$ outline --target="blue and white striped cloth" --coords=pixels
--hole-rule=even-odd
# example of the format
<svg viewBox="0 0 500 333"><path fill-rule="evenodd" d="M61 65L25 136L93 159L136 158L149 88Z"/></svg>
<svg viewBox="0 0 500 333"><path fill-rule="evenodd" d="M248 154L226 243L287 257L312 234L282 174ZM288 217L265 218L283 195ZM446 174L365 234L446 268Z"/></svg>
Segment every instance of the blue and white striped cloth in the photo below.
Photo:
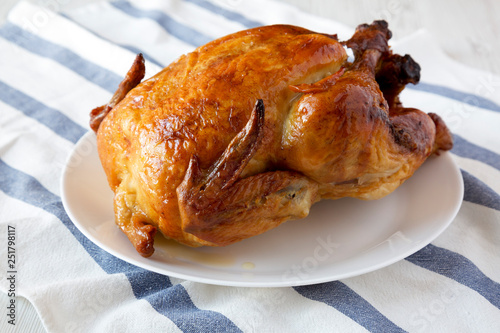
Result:
<svg viewBox="0 0 500 333"><path fill-rule="evenodd" d="M449 228L431 244L402 261L368 274L339 281L292 288L242 288L215 286L186 281L150 272L117 259L94 245L71 222L62 206L59 185L65 160L81 136L88 131L88 111L109 99L139 51L146 56L148 77L181 55L217 37L236 31L265 24L284 23L299 25L313 30L339 34L341 39L347 39L353 30L334 22L305 14L291 7L270 1L213 0L153 1L131 0L94 4L57 14L27 3L20 3L10 13L7 23L0 27L0 209L1 237L5 237L8 224L17 226L18 271L17 292L32 302L48 332L426 332L500 332L500 78L456 63L441 53L430 35L423 32L394 44L397 51L411 54L423 67L422 83L403 92L405 104L442 115L456 136L452 156L461 168L465 186L464 202L456 218ZM6 269L1 268L0 290L7 292ZM0 246L2 266L6 257L6 246ZM56 0L51 9L58 11Z"/></svg>

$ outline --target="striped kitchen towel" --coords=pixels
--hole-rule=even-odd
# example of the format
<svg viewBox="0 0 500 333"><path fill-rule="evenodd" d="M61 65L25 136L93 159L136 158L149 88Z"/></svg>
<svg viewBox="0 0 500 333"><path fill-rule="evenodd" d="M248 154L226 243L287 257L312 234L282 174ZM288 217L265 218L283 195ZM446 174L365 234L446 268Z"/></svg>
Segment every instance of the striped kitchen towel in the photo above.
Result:
<svg viewBox="0 0 500 333"><path fill-rule="evenodd" d="M452 130L456 143L450 155L460 167L465 188L464 201L453 223L433 242L404 260L367 274L322 284L277 288L254 288L215 286L162 275L135 266L104 251L84 236L70 220L62 204L60 189L61 175L68 155L87 131L89 110L109 99L131 64L136 53L142 52L146 58L147 78L181 55L213 39L242 29L277 23L295 24L317 31L336 33L345 41L354 30L334 22L305 14L289 6L272 1L210 0L155 0L147 1L132 0L97 3L59 13L55 1L51 11L22 1L12 10L0 31L0 169L1 274L0 290L7 294L10 287L7 263L9 226L15 228L16 270L16 293L32 302L47 332L428 332L500 332L500 77L468 68L447 58L428 34L422 32L393 44L397 52L411 54L424 69L420 85L406 88L402 98L407 105L440 114Z"/></svg>

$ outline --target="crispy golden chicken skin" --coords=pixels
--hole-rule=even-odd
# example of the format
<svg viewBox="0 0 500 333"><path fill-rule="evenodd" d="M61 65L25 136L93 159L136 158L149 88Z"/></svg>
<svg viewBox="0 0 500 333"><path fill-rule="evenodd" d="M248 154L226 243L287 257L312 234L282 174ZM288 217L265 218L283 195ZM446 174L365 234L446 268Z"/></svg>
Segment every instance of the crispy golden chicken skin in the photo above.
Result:
<svg viewBox="0 0 500 333"><path fill-rule="evenodd" d="M268 26L242 31L213 41L180 58L153 77L139 84L144 75L144 62L140 54L109 104L91 111L91 126L97 133L98 152L111 189L115 192L114 205L116 222L142 256L150 256L153 252L154 236L157 230L167 237L190 246L224 246L267 231L288 220L306 217L312 204L322 199L334 199L348 196L363 199L378 199L390 193L405 181L434 151L451 149L452 136L439 116L401 106L398 96L406 84L418 82L420 69L410 56L399 56L390 51L387 42L391 35L384 20L369 25L360 25L351 39L341 44L334 35L316 33L299 27L283 25ZM354 62L348 62L344 46L353 49Z"/></svg>

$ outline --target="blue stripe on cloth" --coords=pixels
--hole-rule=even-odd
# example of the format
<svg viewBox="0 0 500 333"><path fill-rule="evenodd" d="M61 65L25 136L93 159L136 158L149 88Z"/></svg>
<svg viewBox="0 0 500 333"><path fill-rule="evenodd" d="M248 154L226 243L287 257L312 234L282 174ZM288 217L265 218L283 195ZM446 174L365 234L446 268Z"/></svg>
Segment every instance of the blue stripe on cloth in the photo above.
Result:
<svg viewBox="0 0 500 333"><path fill-rule="evenodd" d="M51 59L68 68L89 81L94 83L108 91L114 93L123 78L104 68L86 60L74 52L64 47L41 38L7 21L0 29L0 36L13 43L37 55Z"/></svg>
<svg viewBox="0 0 500 333"><path fill-rule="evenodd" d="M418 252L406 258L406 260L414 264L452 279L476 291L493 305L500 309L500 284L490 279L483 273L467 258L455 252L429 244Z"/></svg>
<svg viewBox="0 0 500 333"><path fill-rule="evenodd" d="M493 111L500 112L500 106L494 102L490 100L480 96L468 93L463 92L446 87L434 84L423 82L418 83L420 84L414 85L408 85L407 88L409 89L421 91L438 95L451 99L476 107Z"/></svg>
<svg viewBox="0 0 500 333"><path fill-rule="evenodd" d="M155 310L171 319L183 332L242 332L236 325L226 317L217 312L208 310L201 310L196 307L184 287L180 284L173 286L168 277L164 276L159 277L147 271L126 273L127 277L131 280L137 281L132 286L134 294L138 299L144 299L148 301Z"/></svg>
<svg viewBox="0 0 500 333"><path fill-rule="evenodd" d="M257 21L249 19L242 15L238 13L218 6L210 2L203 0L185 0L186 2L190 2L198 6L208 10L216 14L224 17L229 20L237 22L248 28L252 28L264 25Z"/></svg>
<svg viewBox="0 0 500 333"><path fill-rule="evenodd" d="M469 173L463 170L461 170L464 183L464 200L491 208L500 211L500 195L488 186L478 179Z"/></svg>
<svg viewBox="0 0 500 333"><path fill-rule="evenodd" d="M1 81L0 82L0 100L49 128L50 129L60 136L74 143L78 141L81 136L87 132L87 130L73 121L65 115L57 110L49 107L21 92Z"/></svg>
<svg viewBox="0 0 500 333"><path fill-rule="evenodd" d="M216 311L201 310L194 305L188 293L182 285L172 286L170 279L166 276L139 268L115 257L98 247L84 236L71 221L65 211L60 198L45 188L33 177L11 167L0 159L0 190L11 197L42 209L58 218L68 229L100 267L108 274L124 273L128 278L135 296L139 299L146 299L156 311L172 320L180 329L186 332L202 332L217 331L213 329L219 327L219 331L232 332L242 332L231 320Z"/></svg>
<svg viewBox="0 0 500 333"><path fill-rule="evenodd" d="M297 292L303 296L312 300L322 302L334 308L367 329L370 332L405 332L404 330L391 321L381 313L367 301L343 283L339 281L334 281L320 284L305 286L293 287Z"/></svg>
<svg viewBox="0 0 500 333"><path fill-rule="evenodd" d="M455 134L454 137L454 146L451 152L459 156L466 158L477 160L493 167L500 170L500 156L494 152L472 143L459 136Z"/></svg>
<svg viewBox="0 0 500 333"><path fill-rule="evenodd" d="M132 6L132 4L127 1L114 1L109 3L116 8L131 16L138 18L148 18L158 23L162 27L171 35L185 42L195 46L201 46L213 40L214 39L201 33L175 20L166 14L159 10L148 10L142 9Z"/></svg>

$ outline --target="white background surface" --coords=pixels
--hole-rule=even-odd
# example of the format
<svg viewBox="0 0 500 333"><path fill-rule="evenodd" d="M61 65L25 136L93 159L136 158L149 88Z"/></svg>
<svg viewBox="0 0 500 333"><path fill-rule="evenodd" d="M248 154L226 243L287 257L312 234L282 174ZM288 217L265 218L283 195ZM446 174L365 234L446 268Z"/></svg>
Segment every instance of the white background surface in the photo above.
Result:
<svg viewBox="0 0 500 333"><path fill-rule="evenodd" d="M394 36L396 40L411 34L423 27L434 35L442 48L450 57L471 67L482 69L493 73L500 74L500 1L492 0L473 1L461 0L353 0L348 1L334 0L279 0L298 7L310 13L332 19L353 27L360 23L369 22L375 19L384 19L388 21ZM16 332L44 332L35 311L28 302L22 299L18 299L18 309L19 321ZM60 9L74 7L84 4L102 0L31 0L31 2L53 9ZM4 21L8 11L18 0L0 0L0 24ZM0 332L7 332L6 323L2 317L0 328ZM6 304L7 296L0 292L0 304Z"/></svg>

